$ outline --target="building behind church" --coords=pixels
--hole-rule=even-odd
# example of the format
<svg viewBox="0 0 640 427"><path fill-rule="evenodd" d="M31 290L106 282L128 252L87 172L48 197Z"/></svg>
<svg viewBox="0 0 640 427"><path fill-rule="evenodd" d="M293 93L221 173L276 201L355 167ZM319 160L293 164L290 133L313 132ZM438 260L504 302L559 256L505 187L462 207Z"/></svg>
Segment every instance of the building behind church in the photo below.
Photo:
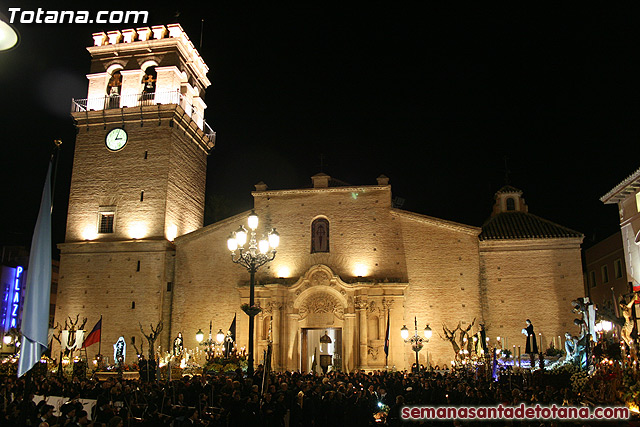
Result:
<svg viewBox="0 0 640 427"><path fill-rule="evenodd" d="M531 319L543 347L567 331L574 332L570 301L584 294L580 253L582 234L529 213L521 191L508 185L497 191L492 215L481 228L393 208L390 179L382 175L369 185L349 185L322 173L312 176L310 188L273 190L260 182L252 194L260 221L258 232L276 227L282 241L274 260L258 270L255 300L263 310L256 318L257 362L269 339L273 342L273 368L310 370L314 354L331 351L334 368L349 371L356 369L410 368L416 356L399 335L404 324L412 331L415 317L420 333L428 323L435 333L420 354L421 364L450 364L455 355L450 343L441 338L444 326L477 332L482 324L491 340L524 347L524 320ZM61 244L61 260L56 320L79 314L94 322L103 315L103 343L113 344L120 337L141 339L139 325L165 324L158 343L165 351L180 331L186 348L196 348L195 334L211 321L215 329L226 328L237 314L238 347L248 345L248 318L239 307L249 299L248 272L231 261L225 239L248 219L248 211L203 228L206 157L216 137L203 120L207 66L178 24L94 34L88 98L74 101L73 114L78 128L65 243ZM383 349L388 320L391 333L388 360ZM329 348L322 348L319 337L330 336ZM134 357L133 349L127 349L127 361ZM90 347L89 356L98 350Z"/></svg>

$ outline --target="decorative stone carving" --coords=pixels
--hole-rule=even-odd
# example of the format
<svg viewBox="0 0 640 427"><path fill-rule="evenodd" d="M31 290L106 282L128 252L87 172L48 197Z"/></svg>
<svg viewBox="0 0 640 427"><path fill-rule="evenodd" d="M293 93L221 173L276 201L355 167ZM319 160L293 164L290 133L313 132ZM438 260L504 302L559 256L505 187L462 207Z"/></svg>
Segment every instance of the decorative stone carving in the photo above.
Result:
<svg viewBox="0 0 640 427"><path fill-rule="evenodd" d="M385 311L390 310L393 304L393 299L385 298L383 298L382 301L382 305Z"/></svg>
<svg viewBox="0 0 640 427"><path fill-rule="evenodd" d="M281 310L283 307L283 303L279 301L272 301L266 304L265 312L266 311L269 313L271 313L276 310Z"/></svg>
<svg viewBox="0 0 640 427"><path fill-rule="evenodd" d="M329 274L324 271L318 271L314 273L313 273L311 277L310 282L312 286L329 286L330 282L330 278Z"/></svg>
<svg viewBox="0 0 640 427"><path fill-rule="evenodd" d="M371 355L371 359L374 360L376 360L378 356L379 351L379 347L368 346L368 354Z"/></svg>
<svg viewBox="0 0 640 427"><path fill-rule="evenodd" d="M366 310L368 306L368 302L361 296L356 296L354 299L354 305L356 309L364 309Z"/></svg>
<svg viewBox="0 0 640 427"><path fill-rule="evenodd" d="M371 301L368 306L368 309L370 313L376 313L380 310L379 309L375 301Z"/></svg>
<svg viewBox="0 0 640 427"><path fill-rule="evenodd" d="M299 310L300 319L304 319L311 313L332 313L341 320L344 316L344 310L343 308L336 298L328 294L322 293L313 295L306 299L300 307Z"/></svg>
<svg viewBox="0 0 640 427"><path fill-rule="evenodd" d="M284 303L280 301L275 301L274 303L273 301L274 308L278 310L282 310L284 307Z"/></svg>

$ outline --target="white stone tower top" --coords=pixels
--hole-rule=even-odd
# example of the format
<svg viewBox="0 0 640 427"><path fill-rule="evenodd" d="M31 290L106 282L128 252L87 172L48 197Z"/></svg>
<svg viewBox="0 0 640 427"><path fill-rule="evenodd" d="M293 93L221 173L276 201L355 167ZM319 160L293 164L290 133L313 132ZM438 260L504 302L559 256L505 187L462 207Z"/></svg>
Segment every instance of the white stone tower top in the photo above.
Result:
<svg viewBox="0 0 640 427"><path fill-rule="evenodd" d="M94 45L87 48L92 57L91 73L87 75L89 86L86 100L74 100L73 112L94 111L113 108L123 108L162 104L179 104L206 134L214 135L203 119L206 106L204 99L204 91L211 83L207 77L208 68L191 41L179 24L155 26L95 33L93 35Z"/></svg>

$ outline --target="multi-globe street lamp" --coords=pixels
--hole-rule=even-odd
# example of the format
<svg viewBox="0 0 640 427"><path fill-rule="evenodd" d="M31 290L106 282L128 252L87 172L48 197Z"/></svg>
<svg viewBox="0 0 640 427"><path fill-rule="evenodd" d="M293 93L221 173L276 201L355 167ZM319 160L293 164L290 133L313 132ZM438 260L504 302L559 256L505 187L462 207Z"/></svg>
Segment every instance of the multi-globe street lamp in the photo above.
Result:
<svg viewBox="0 0 640 427"><path fill-rule="evenodd" d="M212 358L215 352L215 346L222 346L225 336L221 329L217 332L215 341L212 336L212 321L210 321L210 325L209 338L206 340L204 340L204 332L200 329L198 330L195 337L198 344L205 347L205 351L207 354L207 359Z"/></svg>
<svg viewBox="0 0 640 427"><path fill-rule="evenodd" d="M279 244L279 235L274 227L266 236L263 235L261 239L257 241L256 232L259 222L258 215L252 210L247 221L250 232L249 236L246 229L242 225L234 232L230 235L227 241L228 248L231 253L232 261L246 268L250 274L250 295L249 306L243 309L249 317L249 324L248 363L247 372L248 376L253 376L254 346L254 316L260 312L259 308L255 306L255 274L259 267L273 260L276 254L276 249ZM247 247L244 246L248 243Z"/></svg>
<svg viewBox="0 0 640 427"><path fill-rule="evenodd" d="M414 317L415 327L415 334L409 338L409 331L405 324L401 329L401 336L405 342L405 343L410 342L416 358L416 371L418 374L420 370L419 357L419 353L423 347L423 341L428 342L432 335L432 331L429 325L427 324L424 330L424 339L418 335L417 318L418 317Z"/></svg>

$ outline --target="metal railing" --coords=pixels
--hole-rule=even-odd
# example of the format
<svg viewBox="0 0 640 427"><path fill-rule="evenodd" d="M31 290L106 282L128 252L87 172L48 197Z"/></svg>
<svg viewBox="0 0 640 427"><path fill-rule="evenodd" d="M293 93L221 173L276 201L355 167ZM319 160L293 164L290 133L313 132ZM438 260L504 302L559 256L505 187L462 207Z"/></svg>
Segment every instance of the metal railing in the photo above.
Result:
<svg viewBox="0 0 640 427"><path fill-rule="evenodd" d="M188 100L188 99L177 90L176 91L160 92L149 92L136 94L116 95L108 95L100 97L81 99L72 99L72 112L78 112L95 111L133 107L163 104L175 104L180 105L189 116L196 122L199 127L211 141L215 141L215 133L207 123L204 118Z"/></svg>

